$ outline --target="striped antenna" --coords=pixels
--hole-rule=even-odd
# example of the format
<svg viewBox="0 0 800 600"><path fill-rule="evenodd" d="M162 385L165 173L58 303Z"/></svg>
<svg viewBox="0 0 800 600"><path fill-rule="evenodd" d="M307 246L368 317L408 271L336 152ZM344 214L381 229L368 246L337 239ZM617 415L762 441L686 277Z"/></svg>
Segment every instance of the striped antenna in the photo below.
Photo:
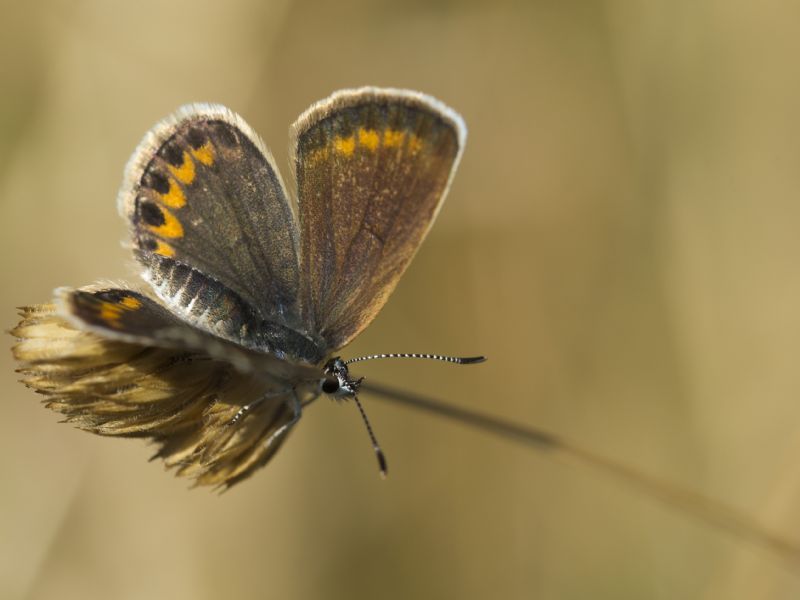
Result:
<svg viewBox="0 0 800 600"><path fill-rule="evenodd" d="M442 361L457 364L471 364L480 363L486 361L486 357L482 356L466 357L457 357L434 354L408 353L385 353L383 354L376 354L363 356L354 358L344 361L347 365L358 362L377 359L404 358L425 359Z"/></svg>
<svg viewBox="0 0 800 600"><path fill-rule="evenodd" d="M377 440L365 411L357 396L354 395L353 398L357 406L371 441L379 466L381 477L385 479L387 475L387 464L385 456Z"/></svg>

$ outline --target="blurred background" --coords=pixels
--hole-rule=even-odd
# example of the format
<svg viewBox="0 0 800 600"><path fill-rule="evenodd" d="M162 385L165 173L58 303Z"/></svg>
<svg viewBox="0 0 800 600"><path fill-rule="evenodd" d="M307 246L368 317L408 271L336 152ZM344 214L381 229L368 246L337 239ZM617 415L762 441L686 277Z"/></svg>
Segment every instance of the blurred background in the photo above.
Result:
<svg viewBox="0 0 800 600"><path fill-rule="evenodd" d="M398 351L487 354L491 361L476 367L380 361L364 364L357 374L557 433L609 457L729 503L782 535L800 540L800 275L799 37L800 9L793 2L712 2L345 1L117 2L59 1L28 4L4 0L0 9L0 269L0 312L5 330L15 325L15 306L46 301L56 286L135 277L114 203L124 164L145 131L184 102L210 101L228 104L261 133L282 168L287 162L287 127L309 104L340 88L369 84L413 88L434 95L462 113L470 129L466 153L441 217L386 308L345 354ZM257 476L223 496L193 489L147 459L152 451L141 441L101 439L65 426L16 380L7 335L0 358L0 597L9 599L416 598L798 598L800 572L763 550L648 498L591 469L538 454L530 448L374 398L364 401L392 469L382 482L355 407L321 400L311 408L274 461Z"/></svg>

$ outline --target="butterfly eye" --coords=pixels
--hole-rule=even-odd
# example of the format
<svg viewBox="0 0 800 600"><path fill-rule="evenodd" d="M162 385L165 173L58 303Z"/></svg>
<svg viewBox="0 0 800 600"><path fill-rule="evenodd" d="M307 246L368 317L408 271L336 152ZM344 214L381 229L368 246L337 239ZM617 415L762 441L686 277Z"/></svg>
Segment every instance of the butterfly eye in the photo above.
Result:
<svg viewBox="0 0 800 600"><path fill-rule="evenodd" d="M321 381L321 389L323 393L328 394L334 394L339 391L340 387L339 380L335 377L327 377Z"/></svg>

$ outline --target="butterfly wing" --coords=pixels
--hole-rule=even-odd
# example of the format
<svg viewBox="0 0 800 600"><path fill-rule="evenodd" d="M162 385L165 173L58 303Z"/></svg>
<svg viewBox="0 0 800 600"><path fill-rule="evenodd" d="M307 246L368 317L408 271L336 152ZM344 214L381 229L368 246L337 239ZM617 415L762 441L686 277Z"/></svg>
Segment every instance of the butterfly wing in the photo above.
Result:
<svg viewBox="0 0 800 600"><path fill-rule="evenodd" d="M201 352L228 362L241 373L263 372L291 383L317 378L319 374L318 369L284 360L274 353L253 352L237 343L229 342L227 334L247 325L246 306L236 306L230 298L220 297L221 291L214 289L198 291L198 297L210 306L196 320L202 323L215 322L215 329L211 334L185 321L153 299L133 290L112 288L89 288L81 289L59 288L56 292L56 302L61 316L79 329L91 331L104 338L160 348ZM212 299L218 300L222 308L216 308ZM180 276L175 275L176 281L181 282Z"/></svg>
<svg viewBox="0 0 800 600"><path fill-rule="evenodd" d="M434 221L452 179L465 142L466 129L459 115L434 99L415 92L373 88L342 91L311 107L292 127L293 166L297 185L300 227L302 300L305 317L330 349L344 346L369 324L386 301Z"/></svg>
<svg viewBox="0 0 800 600"><path fill-rule="evenodd" d="M282 443L293 421L292 394L304 392L264 369L236 368L249 365L242 349L238 357L230 353L237 349L179 320L155 302L131 290L105 289L101 290L60 290L56 303L24 308L20 324L11 332L18 340L13 349L25 384L44 395L47 406L65 415L67 421L96 434L151 438L159 447L157 455L181 475L193 478L197 484L229 486L245 478L267 462ZM246 417L236 418L248 406Z"/></svg>
<svg viewBox="0 0 800 600"><path fill-rule="evenodd" d="M145 278L163 283L175 270L194 271L193 281L181 273L188 286L199 281L220 291L235 312L244 307L253 314L247 316L252 322L241 335L227 335L222 337L269 352L283 343L276 339L262 347L250 337L260 328L283 327L294 331L303 329L298 306L299 289L298 236L293 209L272 158L259 138L241 118L224 107L212 105L189 105L160 123L146 135L129 162L118 202L121 213L128 221L137 259L146 269ZM163 301L189 322L215 334L214 325L193 319L192 309L199 300L186 289L154 284L154 289ZM318 361L320 357L297 351L295 357L310 362ZM217 299L218 308L227 305Z"/></svg>

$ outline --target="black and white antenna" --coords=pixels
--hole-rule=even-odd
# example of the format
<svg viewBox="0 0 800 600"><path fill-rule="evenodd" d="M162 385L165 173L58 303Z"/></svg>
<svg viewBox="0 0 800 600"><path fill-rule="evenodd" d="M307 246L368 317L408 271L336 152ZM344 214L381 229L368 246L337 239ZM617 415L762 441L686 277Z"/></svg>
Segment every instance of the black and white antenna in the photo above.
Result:
<svg viewBox="0 0 800 600"><path fill-rule="evenodd" d="M466 357L458 357L434 354L412 353L384 353L382 354L375 354L352 358L343 362L347 365L368 360L384 359L403 358L423 359L434 360L458 364L474 364L486 361L486 357L482 356Z"/></svg>
<svg viewBox="0 0 800 600"><path fill-rule="evenodd" d="M385 479L388 471L386 458L377 440L365 411L357 396L354 395L353 398L361 415L369 436L378 461L381 477Z"/></svg>

